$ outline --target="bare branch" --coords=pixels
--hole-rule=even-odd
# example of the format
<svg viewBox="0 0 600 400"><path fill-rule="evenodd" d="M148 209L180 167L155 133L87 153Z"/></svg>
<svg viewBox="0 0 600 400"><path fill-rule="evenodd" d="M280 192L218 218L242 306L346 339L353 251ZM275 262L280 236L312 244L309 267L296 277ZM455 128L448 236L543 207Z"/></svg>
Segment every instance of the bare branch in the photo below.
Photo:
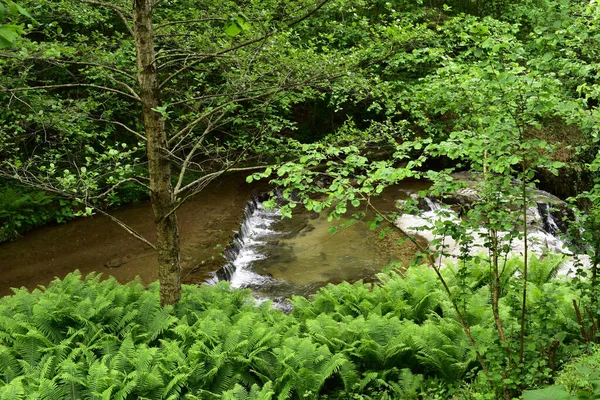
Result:
<svg viewBox="0 0 600 400"><path fill-rule="evenodd" d="M0 176L23 183L24 184L47 192L54 193L63 198L75 200L77 198L60 189L52 186L48 186L32 175L30 180L23 176L19 176L15 168L15 174L11 175L5 172L0 170ZM135 238L154 250L156 250L156 246L143 237L143 236L125 223L112 215L102 210L97 208L86 200L82 202L88 207L92 208L101 214L107 217L124 229Z"/></svg>
<svg viewBox="0 0 600 400"><path fill-rule="evenodd" d="M206 57L202 57L196 61L193 62L184 66L178 70L174 72L161 82L159 86L159 89L163 89L171 80L186 70L200 63L209 58L211 57L209 56L204 56Z"/></svg>
<svg viewBox="0 0 600 400"><path fill-rule="evenodd" d="M152 5L152 9L153 9L159 6L163 1L164 0L158 0Z"/></svg>
<svg viewBox="0 0 600 400"><path fill-rule="evenodd" d="M184 203L192 197L199 193L205 188L208 183L216 178L221 175L228 172L236 172L263 169L276 166L277 165L264 165L260 166L247 167L235 168L231 168L218 171L205 175L182 188L179 193L186 191L195 186L198 188L189 193L176 205L174 209L169 212L165 217L166 218L170 215L177 211Z"/></svg>
<svg viewBox="0 0 600 400"><path fill-rule="evenodd" d="M278 89L271 91L259 94L259 95L235 99L227 103L223 104L208 111L197 118L170 138L168 142L170 144L182 135L184 135L191 131L197 125L203 120L216 112L221 110L226 107L239 102L253 100L273 94L282 91L282 88L278 88Z"/></svg>
<svg viewBox="0 0 600 400"><path fill-rule="evenodd" d="M137 178L126 178L116 183L109 188L109 189L102 193L97 195L88 197L90 199L96 199L101 198L107 195L117 189L118 187L127 182L134 182L144 187L150 191L150 187L146 184L142 182Z"/></svg>
<svg viewBox="0 0 600 400"><path fill-rule="evenodd" d="M118 68L102 64L90 62L83 62L66 60L58 59L51 59L40 57L27 57L28 60L43 61L52 64L62 64L79 65L94 66L106 69L115 72L135 81L137 79L132 75ZM0 57L7 58L17 58L19 59L23 57L16 55L12 54L0 53Z"/></svg>
<svg viewBox="0 0 600 400"><path fill-rule="evenodd" d="M222 18L205 18L201 19L195 19L179 21L173 21L158 25L153 30L157 31L167 26L183 24L198 23L213 21L227 21L226 19Z"/></svg>
<svg viewBox="0 0 600 400"><path fill-rule="evenodd" d="M124 76L134 81L138 81L135 77L127 72L117 68L97 63L87 62L81 62L62 60L55 60L40 58L41 61L54 62L69 64L76 65L81 65L94 66L106 69L115 72Z"/></svg>
<svg viewBox="0 0 600 400"><path fill-rule="evenodd" d="M103 215L107 217L127 231L132 236L145 244L149 247L156 251L156 246L143 237L143 236L136 231L125 223L112 215L97 208L93 208L98 212Z"/></svg>
<svg viewBox="0 0 600 400"><path fill-rule="evenodd" d="M212 131L215 124L219 122L223 118L225 114L221 114L215 121L208 124L204 131L202 135L197 141L187 155L182 165L177 184L174 189L174 193L177 194L182 184L184 176L192 158L197 150L202 144L206 136Z"/></svg>
<svg viewBox="0 0 600 400"><path fill-rule="evenodd" d="M127 89L130 94L134 97L140 99L140 98L136 91L129 85L122 81L115 79L115 78L108 75L107 76L108 79L116 84L123 86L126 90Z"/></svg>
<svg viewBox="0 0 600 400"><path fill-rule="evenodd" d="M98 85L90 84L59 84L57 85L51 85L41 86L27 87L7 89L0 89L0 92L19 92L26 91L45 90L65 88L84 87L88 87L96 89L103 90L123 95L139 102L142 100L137 95L135 96L117 89L112 88Z"/></svg>
<svg viewBox="0 0 600 400"><path fill-rule="evenodd" d="M120 126L140 139L140 140L145 141L147 140L146 137L122 123L117 121L104 119L94 118L89 118L95 121L109 123Z"/></svg>

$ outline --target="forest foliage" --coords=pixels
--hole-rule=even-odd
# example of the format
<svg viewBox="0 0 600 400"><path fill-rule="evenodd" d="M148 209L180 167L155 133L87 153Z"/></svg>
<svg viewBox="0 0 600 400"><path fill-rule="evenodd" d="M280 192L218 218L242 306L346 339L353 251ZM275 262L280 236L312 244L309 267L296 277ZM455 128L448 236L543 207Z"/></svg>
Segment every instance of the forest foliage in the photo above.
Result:
<svg viewBox="0 0 600 400"><path fill-rule="evenodd" d="M533 0L507 1L366 1L362 0L203 2L158 0L152 16L156 56L153 62L162 102L145 115L140 95L140 71L127 1L24 0L0 3L0 104L0 200L1 240L11 239L33 226L77 215L89 215L150 194L148 143L142 116L150 115L164 125L166 145L158 149L170 172L167 217L214 178L235 169L258 169L248 180L268 179L284 188L282 216L290 216L297 204L314 211L329 210L332 221L358 206L372 207L371 198L405 178L425 179L433 183L427 194L442 199L464 187L451 173L465 170L477 176L478 202L463 210L460 222L438 221L432 227L439 237L473 242L472 230L484 229L489 258L465 255L455 267L443 268L434 261L445 251L443 238L434 242L402 277L393 273L381 277L382 286L344 284L323 290L311 300L296 298L291 316L254 304L247 292L229 292L225 285L201 289L185 287L181 304L160 309L156 290L72 276L44 291L4 298L3 389L4 396L107 397L269 398L289 395L298 398L498 397L539 396L560 392L595 394L597 376L593 370L583 379L577 363L594 363L583 354L559 375L558 385L537 393L534 388L551 383L564 362L598 342L599 320L597 269L600 261L600 196L598 134L600 7L595 1ZM579 280L552 281L560 261L550 256L540 261L528 256L527 208L535 203L531 193L539 185L570 201L570 250L590 257L592 269L574 259ZM524 241L524 254L520 261L510 259L504 242ZM390 229L396 215L378 213L372 228ZM414 212L414 205L407 201L402 212ZM424 260L430 269L415 266Z"/></svg>
<svg viewBox="0 0 600 400"><path fill-rule="evenodd" d="M203 177L238 166L265 166L295 159L305 143L336 145L334 137L358 144L361 155L397 165L408 155L419 169L444 166L481 169L482 149L498 149L503 160L494 172L508 171L517 161L502 155L513 151L496 138L515 144L517 131L541 140L535 147L544 149L550 142L562 150L554 158L568 162L569 185L555 180L541 168L534 169L559 195L570 196L593 186L588 163L594 169L597 103L598 11L596 3L556 1L437 1L329 1L298 25L286 26L318 4L283 2L205 3L200 9L185 2L164 3L153 12L163 105L158 109L174 139L169 142L177 197L181 200L202 187ZM2 100L0 142L3 185L15 180L79 201L73 208L84 213L119 203L117 191L126 182L135 198L147 193L147 167L139 105L134 96L137 88L133 42L123 21L112 8L64 1L18 2L36 17L17 48L0 53L0 94ZM266 32L271 32L257 43L218 58L211 55L260 37ZM412 150L395 156L398 143ZM127 1L114 3L127 9ZM22 15L16 20L24 24L27 18Z"/></svg>
<svg viewBox="0 0 600 400"><path fill-rule="evenodd" d="M273 308L270 302L258 303L248 290L230 290L226 281L214 286L185 286L182 302L164 309L159 305L156 283L147 289L137 282L121 285L112 278L100 280L99 276L81 277L77 272L33 292L22 289L0 300L0 398L93 399L217 399L299 399L336 398L343 399L492 398L501 393L497 379L512 387L535 387L549 382L557 368L586 348L571 300L587 301L571 281L551 278L563 259L553 257L533 263L529 305L531 310L525 369L507 376L498 366L485 375L479 367L474 352L434 271L425 267L413 267L404 272L393 270L380 274L381 284L347 283L322 288L312 299L293 297L291 315ZM462 288L461 301L484 356L491 361L503 356L505 351L495 338L488 286L491 275L485 262L470 264L468 276L457 276L453 265L443 271L452 289ZM501 300L501 312L510 335L517 335L521 278L515 274L509 276ZM516 258L508 265L513 272L523 267ZM593 384L595 375L570 385Z"/></svg>

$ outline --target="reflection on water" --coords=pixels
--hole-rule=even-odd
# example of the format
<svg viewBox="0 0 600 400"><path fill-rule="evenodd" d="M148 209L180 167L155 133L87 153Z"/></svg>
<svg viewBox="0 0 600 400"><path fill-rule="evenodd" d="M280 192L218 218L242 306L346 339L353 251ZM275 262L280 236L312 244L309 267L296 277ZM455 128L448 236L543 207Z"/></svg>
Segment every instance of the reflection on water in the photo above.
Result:
<svg viewBox="0 0 600 400"><path fill-rule="evenodd" d="M319 288L329 283L352 282L359 280L372 281L385 266L393 262L401 262L405 265L409 263L415 252L410 244L399 245L393 233L380 238L379 232L370 230L368 223L374 216L368 214L363 220L352 220L350 215L329 223L326 212L319 214L312 212L295 210L293 218L282 220L277 212L265 210L259 203L249 202L252 212L247 214L239 236L240 244L225 273L234 287L248 287L267 297L288 297L293 294L306 295L313 293ZM378 200L392 209L396 199L404 197L406 188L391 188ZM329 232L332 226L338 227L336 233Z"/></svg>
<svg viewBox="0 0 600 400"><path fill-rule="evenodd" d="M333 224L327 221L327 216L324 212L320 215L306 212L291 219L275 223L272 228L276 233L268 238L259 250L265 257L252 263L252 270L262 275L269 276L274 282L269 282L265 285L268 291L281 291L280 296L291 290L296 294L307 294L328 283L338 283L342 281L352 281L371 278L394 259L390 251L385 250L385 245L392 245L387 241L379 239L376 232L371 232L364 221L358 221L347 227L339 227L335 235L328 231ZM335 223L339 225L349 220L341 219Z"/></svg>

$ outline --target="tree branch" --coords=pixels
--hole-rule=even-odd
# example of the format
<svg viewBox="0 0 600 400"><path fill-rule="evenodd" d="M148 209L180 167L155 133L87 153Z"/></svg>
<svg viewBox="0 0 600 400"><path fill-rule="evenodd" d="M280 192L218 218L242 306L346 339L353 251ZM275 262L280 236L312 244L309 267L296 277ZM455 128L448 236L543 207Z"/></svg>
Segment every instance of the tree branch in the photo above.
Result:
<svg viewBox="0 0 600 400"><path fill-rule="evenodd" d="M203 58L184 67L175 72L165 79L159 86L161 88L165 86L168 82L186 70L200 63L206 59L216 57L239 49L267 39L277 33L277 31L272 31L262 36L245 41L236 45L223 50L208 54ZM317 6L313 9L298 19L286 25L288 29L302 22L314 14L319 10L327 3L332 0L321 0Z"/></svg>
<svg viewBox="0 0 600 400"><path fill-rule="evenodd" d="M165 217L165 218L177 211L186 201L203 190L209 182L213 180L219 176L227 172L236 172L254 170L259 169L263 169L276 166L277 165L266 165L262 166L245 167L237 168L231 168L222 170L207 174L182 188L179 193L186 191L193 186L202 186L189 193L176 205L174 209L169 212Z"/></svg>
<svg viewBox="0 0 600 400"><path fill-rule="evenodd" d="M127 77L132 80L136 81L136 78L132 75L120 69L106 65L90 62L82 62L66 60L58 59L51 59L40 57L27 57L28 60L43 61L52 64L58 64L60 63L74 65L79 65L94 66L106 69L117 73ZM0 53L0 57L6 58L10 58L21 59L21 57L17 55L12 54Z"/></svg>
<svg viewBox="0 0 600 400"><path fill-rule="evenodd" d="M182 165L178 180L174 190L175 196L179 193L185 174L190 162L196 151L202 144L205 138L212 130L214 123L218 123L219 120L223 118L224 114L223 114L214 122L209 123L205 129L202 135L197 141L187 155Z"/></svg>
<svg viewBox="0 0 600 400"><path fill-rule="evenodd" d="M58 63L62 63L74 65L81 65L94 66L106 69L115 72L124 76L134 81L138 80L132 75L120 69L106 65L90 62L83 62L64 60L57 60L41 58L33 58L35 59L51 63L55 62Z"/></svg>
<svg viewBox="0 0 600 400"><path fill-rule="evenodd" d="M118 187L127 182L134 182L144 187L148 190L150 190L150 187L136 178L126 178L116 183L104 192L100 194L94 196L90 196L87 198L92 199L98 199L103 197L107 195L117 189Z"/></svg>
<svg viewBox="0 0 600 400"><path fill-rule="evenodd" d="M89 118L92 120L100 122L104 122L109 123L120 126L140 139L140 140L145 141L147 140L146 137L122 123L117 121L103 119L97 118Z"/></svg>
<svg viewBox="0 0 600 400"><path fill-rule="evenodd" d="M120 226L135 238L142 242L152 249L156 251L156 246L143 237L143 236L122 221L110 214L105 212L100 209L92 207L101 214L107 217Z"/></svg>
<svg viewBox="0 0 600 400"><path fill-rule="evenodd" d="M158 25L153 30L157 31L167 26L182 24L197 23L213 21L227 21L227 19L221 18L205 18L201 19L195 19L179 21L173 21Z"/></svg>
<svg viewBox="0 0 600 400"><path fill-rule="evenodd" d="M51 186L49 186L40 181L34 176L30 179L18 175L17 170L13 168L16 174L12 175L0 170L0 176L23 183L27 185L47 192L54 193L65 199L77 200L75 197L65 192L58 188ZM102 210L97 208L86 200L84 198L83 202L86 206L94 209L103 215L107 217L127 231L132 236L154 250L156 250L156 246L143 237L143 236L125 223L112 215Z"/></svg>
<svg viewBox="0 0 600 400"><path fill-rule="evenodd" d="M253 100L279 92L283 90L282 88L278 88L278 89L260 94L260 95L248 97L243 98L235 99L229 102L214 108L200 116L179 131L168 140L169 145L174 141L180 136L188 133L198 124L203 120L217 111L219 111L226 107L239 102Z"/></svg>
<svg viewBox="0 0 600 400"><path fill-rule="evenodd" d="M103 90L123 95L139 102L142 102L138 95L133 96L133 95L114 88L91 84L59 84L57 85L35 86L31 87L27 87L8 89L0 89L0 92L11 92L9 93L26 91L45 90L65 88L84 87L88 87L96 89Z"/></svg>
<svg viewBox="0 0 600 400"><path fill-rule="evenodd" d="M152 9L153 9L159 6L163 1L164 0L158 0L152 5Z"/></svg>

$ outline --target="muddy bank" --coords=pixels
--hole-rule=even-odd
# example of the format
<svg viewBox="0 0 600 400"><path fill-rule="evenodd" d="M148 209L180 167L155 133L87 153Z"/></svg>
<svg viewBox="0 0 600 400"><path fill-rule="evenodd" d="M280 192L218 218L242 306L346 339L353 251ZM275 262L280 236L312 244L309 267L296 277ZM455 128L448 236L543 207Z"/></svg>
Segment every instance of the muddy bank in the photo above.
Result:
<svg viewBox="0 0 600 400"><path fill-rule="evenodd" d="M40 285L46 285L56 277L61 278L78 268L84 274L99 272L106 276L113 276L121 282L131 281L138 275L145 284L158 279L157 265L155 253L104 216L94 216L55 226L47 226L30 232L15 242L0 244L0 295L12 294L10 288L23 286L31 290ZM182 273L185 283L201 282L222 263L221 251L226 246L234 231L238 229L246 202L256 185L247 185L244 175L234 175L214 182L192 200L180 208L177 213L180 228L182 249ZM135 229L151 241L155 240L155 231L151 206L146 202L138 205L125 207L115 211L114 215Z"/></svg>

